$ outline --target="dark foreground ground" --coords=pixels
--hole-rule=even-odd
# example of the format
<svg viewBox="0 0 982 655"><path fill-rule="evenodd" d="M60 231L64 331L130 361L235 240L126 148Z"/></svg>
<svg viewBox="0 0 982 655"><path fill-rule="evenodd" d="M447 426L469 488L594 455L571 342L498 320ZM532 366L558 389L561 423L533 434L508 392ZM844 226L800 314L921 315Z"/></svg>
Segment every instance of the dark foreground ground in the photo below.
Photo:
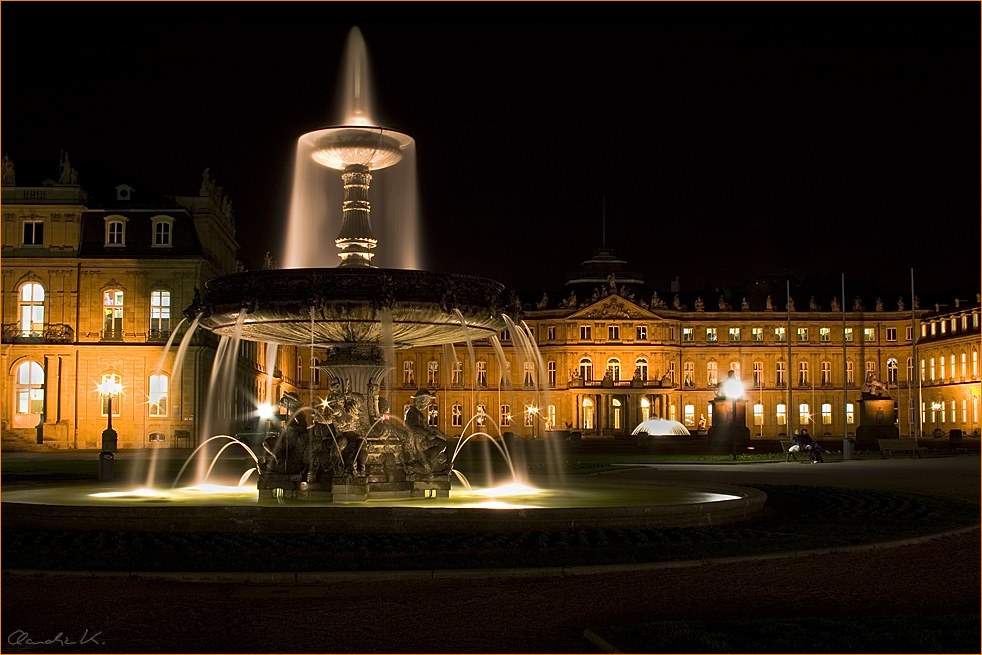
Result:
<svg viewBox="0 0 982 655"><path fill-rule="evenodd" d="M2 608L3 652L599 652L597 645L583 637L587 628L627 650L678 652L678 642L658 642L660 633L637 630L638 625L679 621L720 622L724 633L739 622L761 619L805 619L824 635L855 626L857 618L873 625L902 625L925 621L952 636L947 649L944 633L931 651L980 652L976 629L974 648L965 647L965 636L949 626L978 621L980 590L980 537L978 530L898 547L839 552L789 559L764 559L642 571L608 570L553 577L482 576L459 573L447 578L399 580L388 574L354 576L315 584L285 585L154 581L121 577L32 577L4 572ZM929 493L979 502L979 457L960 457L852 461L816 466L804 464L659 465L609 474L641 484L665 480L849 487ZM829 642L817 639L802 641L794 652L830 652ZM868 652L912 652L887 642ZM289 557L289 553L270 553L269 557ZM707 632L702 622L696 632Z"/></svg>

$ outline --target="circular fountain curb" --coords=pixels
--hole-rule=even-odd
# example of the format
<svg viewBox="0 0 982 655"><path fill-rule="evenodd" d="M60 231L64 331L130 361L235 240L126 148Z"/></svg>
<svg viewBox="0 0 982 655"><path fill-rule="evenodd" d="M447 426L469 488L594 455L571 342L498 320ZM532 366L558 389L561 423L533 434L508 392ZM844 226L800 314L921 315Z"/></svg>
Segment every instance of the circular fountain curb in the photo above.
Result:
<svg viewBox="0 0 982 655"><path fill-rule="evenodd" d="M414 507L290 506L269 505L155 506L124 507L119 506L65 505L1 502L4 528L36 530L136 531L155 532L265 533L366 532L376 533L467 532L512 532L568 529L681 527L712 526L742 521L755 517L764 511L766 494L758 489L718 484L702 484L697 487L670 483L661 486L700 492L715 492L737 497L706 502L669 505L507 509Z"/></svg>
<svg viewBox="0 0 982 655"><path fill-rule="evenodd" d="M729 557L642 563L511 569L478 569L446 570L430 569L415 571L317 572L133 572L35 570L31 569L4 569L1 574L22 577L49 578L69 577L82 578L109 578L152 581L229 584L320 584L324 583L404 581L542 578L626 573L720 565L758 561L801 558L828 554L879 550L920 544L939 539L954 537L980 530L981 524L969 526L908 538L848 546L811 549Z"/></svg>

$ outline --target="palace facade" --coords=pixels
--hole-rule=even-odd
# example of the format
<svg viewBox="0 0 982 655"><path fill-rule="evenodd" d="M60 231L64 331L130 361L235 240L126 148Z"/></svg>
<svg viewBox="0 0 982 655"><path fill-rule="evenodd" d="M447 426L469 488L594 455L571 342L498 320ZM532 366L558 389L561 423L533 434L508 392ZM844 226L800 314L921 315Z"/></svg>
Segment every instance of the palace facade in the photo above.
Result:
<svg viewBox="0 0 982 655"><path fill-rule="evenodd" d="M500 333L498 339L399 351L382 391L397 418L421 386L436 394L428 420L448 435L496 430L530 438L565 429L587 434L626 435L641 421L656 416L679 421L691 430L712 427L712 401L717 383L731 370L745 383L751 438L773 438L802 427L831 438L856 431L862 387L869 380L881 381L894 401L901 435L979 434L979 297L958 299L942 310L910 309L900 299L889 309L877 298L856 298L842 311L841 298L788 302L784 294L736 300L684 297L641 299L644 279L606 248L586 260L561 292L524 305L524 322ZM242 343L234 372L216 371L217 337L200 330L182 346L187 327L180 314L208 278L237 271L235 225L228 200L205 173L198 196L162 197L123 184L90 197L65 159L57 182L18 187L9 160L5 159L2 193L2 343L0 359L4 381L0 419L5 446L27 447L38 442L62 448L98 448L110 414L109 399L97 390L102 382L118 382L124 390L110 404L121 447L187 447L215 434L234 434L255 424L259 405L292 390L306 403L319 403L330 391L321 349L280 347L271 362L266 344ZM224 376L226 393L208 396ZM179 367L179 348L187 349Z"/></svg>

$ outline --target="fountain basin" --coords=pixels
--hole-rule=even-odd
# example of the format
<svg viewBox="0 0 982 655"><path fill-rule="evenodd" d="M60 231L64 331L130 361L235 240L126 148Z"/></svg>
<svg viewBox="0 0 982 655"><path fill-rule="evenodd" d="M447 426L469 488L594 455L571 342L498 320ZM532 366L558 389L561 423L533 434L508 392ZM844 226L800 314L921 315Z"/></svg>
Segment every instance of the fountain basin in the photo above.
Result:
<svg viewBox="0 0 982 655"><path fill-rule="evenodd" d="M383 343L383 323L390 320L395 347L440 345L465 339L457 312L463 317L474 339L486 338L504 329L501 314L507 310L503 284L491 280L473 276L412 270L341 267L321 269L295 269L251 271L222 276L207 281L203 294L184 314L193 318L203 312L200 325L222 336L232 336L240 313L245 309L246 316L241 326L241 339L297 345L325 345Z"/></svg>
<svg viewBox="0 0 982 655"><path fill-rule="evenodd" d="M429 499L425 507L381 500L356 505L322 504L313 501L259 504L255 493L194 500L161 500L130 498L96 499L89 495L103 489L92 486L6 491L2 505L4 528L43 530L93 530L116 531L251 533L371 532L417 533L422 532L502 532L556 530L575 528L643 528L723 525L755 518L763 513L766 495L760 490L729 485L620 485L578 484L568 489L491 501L484 497L452 493L450 498Z"/></svg>

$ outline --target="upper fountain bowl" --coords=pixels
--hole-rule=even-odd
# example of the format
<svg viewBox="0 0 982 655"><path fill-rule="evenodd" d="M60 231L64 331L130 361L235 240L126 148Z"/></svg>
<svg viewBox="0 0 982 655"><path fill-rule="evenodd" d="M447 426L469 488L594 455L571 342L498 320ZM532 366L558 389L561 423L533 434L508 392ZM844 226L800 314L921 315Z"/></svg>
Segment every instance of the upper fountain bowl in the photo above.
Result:
<svg viewBox="0 0 982 655"><path fill-rule="evenodd" d="M241 272L207 280L203 294L185 312L192 318L201 314L200 325L220 335L234 336L238 322L241 339L283 344L327 346L384 343L383 324L390 321L396 348L445 344L464 340L462 318L473 339L488 338L506 327L502 315L507 312L517 321L518 309L513 298L505 294L503 285L495 281L472 276L412 270L340 267L331 269L290 269Z"/></svg>
<svg viewBox="0 0 982 655"><path fill-rule="evenodd" d="M300 142L312 149L312 160L326 167L341 170L353 165L363 166L370 170L378 170L394 165L401 160L405 149L414 144L412 137L397 131L380 127L340 126L321 129L306 134L301 137Z"/></svg>

